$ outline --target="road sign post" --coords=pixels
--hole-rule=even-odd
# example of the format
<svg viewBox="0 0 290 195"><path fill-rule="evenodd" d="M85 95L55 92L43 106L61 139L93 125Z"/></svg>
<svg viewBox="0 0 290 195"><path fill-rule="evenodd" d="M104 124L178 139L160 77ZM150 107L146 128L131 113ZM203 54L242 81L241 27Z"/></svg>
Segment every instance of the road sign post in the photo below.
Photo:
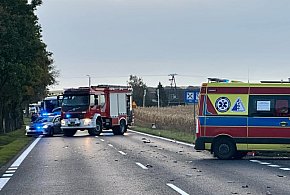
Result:
<svg viewBox="0 0 290 195"><path fill-rule="evenodd" d="M195 91L186 91L185 94L184 98L184 102L188 104L193 104L194 106L194 131L196 128L196 105L198 102L199 91L197 90L193 90Z"/></svg>

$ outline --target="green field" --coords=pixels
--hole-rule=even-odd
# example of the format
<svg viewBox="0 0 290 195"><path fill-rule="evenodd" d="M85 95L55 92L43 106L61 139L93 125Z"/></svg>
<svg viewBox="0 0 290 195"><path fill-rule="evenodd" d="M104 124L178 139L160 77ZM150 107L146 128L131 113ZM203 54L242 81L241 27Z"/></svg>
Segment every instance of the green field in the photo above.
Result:
<svg viewBox="0 0 290 195"><path fill-rule="evenodd" d="M4 165L22 150L27 144L31 142L33 138L25 136L25 129L24 125L23 128L9 133L3 134L0 135L0 167L2 167Z"/></svg>

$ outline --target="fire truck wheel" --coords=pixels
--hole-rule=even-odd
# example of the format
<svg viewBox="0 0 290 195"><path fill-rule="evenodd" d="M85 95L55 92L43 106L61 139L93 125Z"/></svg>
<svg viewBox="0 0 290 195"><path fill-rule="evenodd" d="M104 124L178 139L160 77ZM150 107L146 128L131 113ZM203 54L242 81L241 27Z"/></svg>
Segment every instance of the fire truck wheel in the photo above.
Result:
<svg viewBox="0 0 290 195"><path fill-rule="evenodd" d="M71 137L78 131L76 130L71 130L63 129L64 136Z"/></svg>
<svg viewBox="0 0 290 195"><path fill-rule="evenodd" d="M213 149L214 155L218 158L224 160L232 159L236 153L236 148L234 143L231 139L227 138L219 138L214 142Z"/></svg>
<svg viewBox="0 0 290 195"><path fill-rule="evenodd" d="M101 121L97 120L96 123L96 128L90 129L89 128L88 133L92 136L96 136L100 135L100 134L102 131L102 125Z"/></svg>
<svg viewBox="0 0 290 195"><path fill-rule="evenodd" d="M127 126L125 120L121 120L120 123L120 125L118 126L116 126L112 128L114 135L123 135L127 130Z"/></svg>
<svg viewBox="0 0 290 195"><path fill-rule="evenodd" d="M125 120L121 120L120 123L119 132L120 130L120 135L122 135L127 131L127 127L126 122Z"/></svg>

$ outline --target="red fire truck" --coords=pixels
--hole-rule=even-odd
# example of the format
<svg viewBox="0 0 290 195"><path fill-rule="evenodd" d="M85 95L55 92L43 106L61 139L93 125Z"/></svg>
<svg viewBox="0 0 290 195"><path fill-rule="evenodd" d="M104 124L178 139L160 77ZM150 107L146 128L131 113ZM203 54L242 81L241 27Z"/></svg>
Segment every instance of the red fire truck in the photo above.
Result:
<svg viewBox="0 0 290 195"><path fill-rule="evenodd" d="M199 110L197 123L195 148L198 150L210 150L214 155L220 159L225 159L240 158L246 155L248 151L290 151L290 86L289 82L274 82L252 83L230 82L220 79L210 79L211 82L202 84L199 100Z"/></svg>
<svg viewBox="0 0 290 195"><path fill-rule="evenodd" d="M98 135L102 132L103 129L112 129L115 135L123 135L127 130L127 125L132 122L132 88L124 86L100 85L96 86L73 88L64 90L62 97L61 112L61 127L65 136L73 136L77 130L88 130L88 133L93 136Z"/></svg>

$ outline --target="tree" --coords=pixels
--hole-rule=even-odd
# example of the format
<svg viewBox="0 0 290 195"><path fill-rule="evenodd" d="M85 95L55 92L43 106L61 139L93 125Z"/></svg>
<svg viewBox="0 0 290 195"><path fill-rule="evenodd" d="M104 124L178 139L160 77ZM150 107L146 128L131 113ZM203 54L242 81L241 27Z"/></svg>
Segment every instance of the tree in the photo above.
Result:
<svg viewBox="0 0 290 195"><path fill-rule="evenodd" d="M129 85L133 88L133 93L132 98L133 96L133 101L135 101L138 107L143 105L144 89L145 91L147 87L146 85L143 81L142 78L140 78L134 75L130 75L129 79L128 84Z"/></svg>
<svg viewBox="0 0 290 195"><path fill-rule="evenodd" d="M163 107L168 105L168 99L163 86L162 85L160 81L157 87L158 90L159 88L159 96L160 106ZM156 93L156 99L157 97L157 91Z"/></svg>
<svg viewBox="0 0 290 195"><path fill-rule="evenodd" d="M28 104L32 101L39 100L45 96L46 92L47 86L55 83L56 81L57 72L53 64L52 55L50 52L46 51L46 46L42 41L41 32L41 28L38 23L38 19L34 12L37 6L41 4L41 0L33 0L31 4L27 4L27 1L23 0L1 0L0 3L0 83L0 133L4 133L15 129L21 127L23 122L22 119L23 111L22 113L23 104Z"/></svg>

